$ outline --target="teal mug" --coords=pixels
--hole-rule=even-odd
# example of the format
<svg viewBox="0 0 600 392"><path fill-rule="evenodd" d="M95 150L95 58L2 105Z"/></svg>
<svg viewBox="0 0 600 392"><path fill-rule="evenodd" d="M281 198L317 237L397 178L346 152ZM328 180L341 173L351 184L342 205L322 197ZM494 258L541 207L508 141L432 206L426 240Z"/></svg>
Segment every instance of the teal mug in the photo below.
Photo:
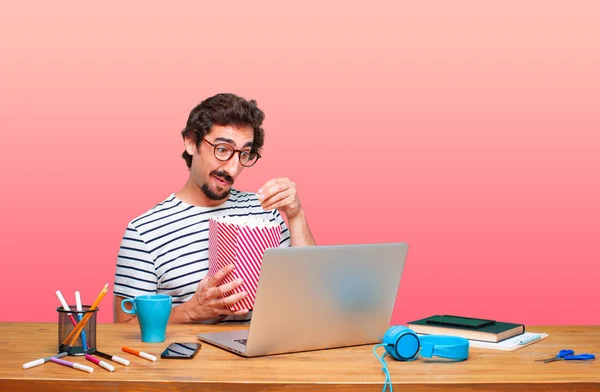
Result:
<svg viewBox="0 0 600 392"><path fill-rule="evenodd" d="M166 337L166 329L171 312L172 300L171 296L163 294L157 294L153 295L144 295L133 298L125 299L121 302L121 307L124 312L128 314L136 314L141 332L141 338L142 342L156 343L165 341ZM129 303L131 304L131 309L128 309L124 306Z"/></svg>

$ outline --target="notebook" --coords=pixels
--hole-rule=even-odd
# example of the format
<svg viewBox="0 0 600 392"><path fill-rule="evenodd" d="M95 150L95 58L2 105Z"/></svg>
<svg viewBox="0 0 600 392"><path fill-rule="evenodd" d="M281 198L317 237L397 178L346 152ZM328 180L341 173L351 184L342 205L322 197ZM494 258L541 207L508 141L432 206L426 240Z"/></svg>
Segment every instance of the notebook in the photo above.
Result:
<svg viewBox="0 0 600 392"><path fill-rule="evenodd" d="M524 333L507 339L500 342L489 342L473 340L469 340L471 348L472 347L490 349L508 351L515 351L545 339L550 336L545 333L538 333L526 332Z"/></svg>
<svg viewBox="0 0 600 392"><path fill-rule="evenodd" d="M243 356L249 357L379 343L389 327L405 262L408 247L406 243L368 244L269 248L264 252L252 318L248 329L197 334L198 339Z"/></svg>

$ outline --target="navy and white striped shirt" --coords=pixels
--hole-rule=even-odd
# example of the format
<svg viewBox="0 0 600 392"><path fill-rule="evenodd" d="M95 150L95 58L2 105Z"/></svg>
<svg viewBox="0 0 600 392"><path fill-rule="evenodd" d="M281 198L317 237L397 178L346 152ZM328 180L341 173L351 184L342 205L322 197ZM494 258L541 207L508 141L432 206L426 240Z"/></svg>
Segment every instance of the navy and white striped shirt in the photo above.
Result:
<svg viewBox="0 0 600 392"><path fill-rule="evenodd" d="M280 224L282 231L280 246L290 246L290 234L282 217L278 210L265 211L261 206L256 194L244 192L232 189L228 200L216 207L199 207L188 204L179 199L173 194L150 210L131 221L128 225L121 243L117 261L113 294L127 298L132 298L139 295L159 293L173 296L173 306L177 306L191 299L196 290L198 283L208 274L208 248L209 218L220 216L254 216ZM249 321L250 315L239 317L229 317L223 321Z"/></svg>

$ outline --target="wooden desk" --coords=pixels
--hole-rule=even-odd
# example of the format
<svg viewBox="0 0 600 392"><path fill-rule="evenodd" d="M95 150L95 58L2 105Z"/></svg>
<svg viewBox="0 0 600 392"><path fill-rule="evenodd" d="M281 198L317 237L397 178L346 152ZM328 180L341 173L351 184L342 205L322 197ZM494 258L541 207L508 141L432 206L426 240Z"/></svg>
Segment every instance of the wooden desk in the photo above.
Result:
<svg viewBox="0 0 600 392"><path fill-rule="evenodd" d="M115 363L115 372L109 372L80 357L66 357L70 360L91 366L95 369L92 374L50 363L26 370L22 369L22 364L38 358L54 354L57 346L57 326L52 323L0 323L0 391L42 390L83 391L118 390L169 391L300 391L326 390L347 391L381 391L385 379L380 364L373 354L371 345L246 359L205 343L194 360L159 359L154 363L123 352L119 349L123 344L154 354L158 357L167 344L176 341L196 341L196 333L239 326L168 326L167 342L151 344L140 343L138 326L132 325L99 324L97 332L98 348L102 351L129 359L132 363L128 368ZM533 360L552 356L561 349L570 348L579 353L600 353L600 326L581 327L528 327L528 332L549 332L550 338L514 352L505 352L471 348L469 360L463 362L453 363L420 359L412 362L402 363L386 357L395 389L410 391L513 391L600 391L600 359L592 361L564 361L545 364Z"/></svg>

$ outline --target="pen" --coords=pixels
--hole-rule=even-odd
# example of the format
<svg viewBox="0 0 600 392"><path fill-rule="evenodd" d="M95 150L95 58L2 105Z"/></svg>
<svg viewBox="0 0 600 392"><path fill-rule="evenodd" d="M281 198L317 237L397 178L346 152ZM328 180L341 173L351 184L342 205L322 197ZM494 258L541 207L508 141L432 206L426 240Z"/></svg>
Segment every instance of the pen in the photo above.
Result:
<svg viewBox="0 0 600 392"><path fill-rule="evenodd" d="M139 357L150 360L151 361L156 361L157 359L156 357L150 354L140 351L135 350L124 346L121 347L122 351L139 356Z"/></svg>
<svg viewBox="0 0 600 392"><path fill-rule="evenodd" d="M112 372L116 369L113 366L101 360L99 360L96 358L95 358L88 354L85 354L85 358L91 362L92 362L105 369L111 372Z"/></svg>
<svg viewBox="0 0 600 392"><path fill-rule="evenodd" d="M96 351L92 354L115 362L127 366L130 364L130 361L117 356L113 356L102 352Z"/></svg>
<svg viewBox="0 0 600 392"><path fill-rule="evenodd" d="M49 361L52 357L61 358L67 355L69 353L65 352L62 352L55 355L31 361L22 365L24 369L28 369L45 363Z"/></svg>
<svg viewBox="0 0 600 392"><path fill-rule="evenodd" d="M82 365L78 363L74 363L63 360L58 358L52 357L51 356L50 361L69 367L87 372L91 373L95 370L93 368L85 365Z"/></svg>
<svg viewBox="0 0 600 392"><path fill-rule="evenodd" d="M541 335L539 334L535 334L528 337L525 337L519 340L518 343L520 345L524 345L528 343L532 342L541 338Z"/></svg>

